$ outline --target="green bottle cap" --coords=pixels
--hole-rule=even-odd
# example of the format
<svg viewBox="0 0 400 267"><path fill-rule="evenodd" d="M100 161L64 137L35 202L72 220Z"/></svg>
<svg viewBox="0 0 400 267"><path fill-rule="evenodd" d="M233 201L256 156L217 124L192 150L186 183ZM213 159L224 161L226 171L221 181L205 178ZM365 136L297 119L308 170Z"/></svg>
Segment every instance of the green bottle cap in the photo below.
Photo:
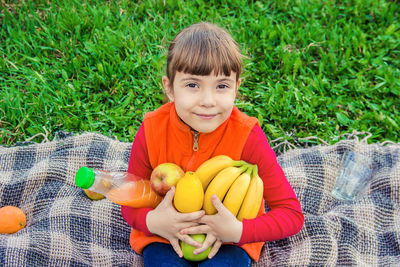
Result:
<svg viewBox="0 0 400 267"><path fill-rule="evenodd" d="M90 188L93 184L95 179L95 173L93 169L86 167L81 167L76 174L75 181L76 185L81 188L86 189Z"/></svg>

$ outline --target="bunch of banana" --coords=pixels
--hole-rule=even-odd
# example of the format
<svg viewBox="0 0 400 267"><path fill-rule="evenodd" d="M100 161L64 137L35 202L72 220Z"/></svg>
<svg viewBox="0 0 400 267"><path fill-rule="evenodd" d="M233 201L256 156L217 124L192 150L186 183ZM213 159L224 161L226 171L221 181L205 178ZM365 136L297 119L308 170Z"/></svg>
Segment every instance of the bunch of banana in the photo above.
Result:
<svg viewBox="0 0 400 267"><path fill-rule="evenodd" d="M206 161L196 170L196 174L202 183L205 192L204 199L203 208L208 215L217 213L211 201L211 197L214 193L223 202L224 206L234 214L239 220L255 218L257 216L263 196L263 183L257 172L257 166L249 164L243 161L234 161L229 156L221 155L212 158Z"/></svg>

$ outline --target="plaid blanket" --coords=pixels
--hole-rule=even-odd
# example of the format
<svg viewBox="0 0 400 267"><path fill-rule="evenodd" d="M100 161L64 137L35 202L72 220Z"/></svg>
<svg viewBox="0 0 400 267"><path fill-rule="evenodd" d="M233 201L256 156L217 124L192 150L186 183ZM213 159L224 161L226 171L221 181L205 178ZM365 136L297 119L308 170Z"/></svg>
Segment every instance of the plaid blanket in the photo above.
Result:
<svg viewBox="0 0 400 267"><path fill-rule="evenodd" d="M75 186L74 181L75 173L80 167L85 166L113 171L126 171L130 153L131 143L124 143L95 133L86 133L79 135L56 139L51 142L6 148L0 148L0 206L11 205L20 207L27 214L27 227L12 235L0 234L0 266L143 266L142 258L131 249L129 243L130 228L121 217L119 206L105 199L98 201L92 201L85 196L83 191ZM278 159L302 204L305 215L305 225L297 235L277 241L265 243L260 260L255 266L289 266L294 265L319 266L366 265L379 266L398 265L400 261L400 211L399 207L400 161L400 145L394 144L383 146L377 144L371 145L355 140L346 140L331 146L316 146L311 148L290 150L280 155ZM345 202L335 199L331 194L341 157L348 150L359 151L373 158L377 167L372 182L363 197L353 202Z"/></svg>

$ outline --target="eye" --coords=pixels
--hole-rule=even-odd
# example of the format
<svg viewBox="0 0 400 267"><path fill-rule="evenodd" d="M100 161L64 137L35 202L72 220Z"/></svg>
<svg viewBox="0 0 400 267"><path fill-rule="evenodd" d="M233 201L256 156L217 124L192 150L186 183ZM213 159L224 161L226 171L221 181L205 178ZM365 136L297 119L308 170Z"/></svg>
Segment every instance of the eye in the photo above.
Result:
<svg viewBox="0 0 400 267"><path fill-rule="evenodd" d="M195 83L188 83L186 86L190 88L198 88L198 85Z"/></svg>
<svg viewBox="0 0 400 267"><path fill-rule="evenodd" d="M229 86L225 84L221 84L217 86L217 89L228 89L229 87Z"/></svg>

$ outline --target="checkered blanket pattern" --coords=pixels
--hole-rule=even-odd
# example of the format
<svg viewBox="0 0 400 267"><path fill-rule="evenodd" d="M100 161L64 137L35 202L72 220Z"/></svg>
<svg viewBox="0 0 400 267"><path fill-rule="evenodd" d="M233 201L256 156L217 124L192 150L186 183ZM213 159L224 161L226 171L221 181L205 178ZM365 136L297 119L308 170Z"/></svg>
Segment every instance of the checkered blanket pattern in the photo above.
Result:
<svg viewBox="0 0 400 267"><path fill-rule="evenodd" d="M6 148L0 148L0 206L11 205L20 207L27 214L27 227L12 235L0 234L0 266L143 266L142 258L131 249L129 243L130 228L121 217L119 206L107 200L93 201L87 198L82 191L74 185L75 172L81 167L85 166L113 171L126 171L129 158L131 143L125 143L94 133L85 133L54 140L46 143ZM311 148L290 150L280 155L278 159L302 204L305 217L305 225L297 235L277 241L265 243L260 260L255 266L394 266L400 263L400 211L399 207L400 163L400 145L394 144L382 146L376 144L370 145L354 140L346 140L331 146L316 146ZM337 200L331 194L341 157L346 150L358 151L373 158L377 166L373 180L363 197L355 201L348 203Z"/></svg>

